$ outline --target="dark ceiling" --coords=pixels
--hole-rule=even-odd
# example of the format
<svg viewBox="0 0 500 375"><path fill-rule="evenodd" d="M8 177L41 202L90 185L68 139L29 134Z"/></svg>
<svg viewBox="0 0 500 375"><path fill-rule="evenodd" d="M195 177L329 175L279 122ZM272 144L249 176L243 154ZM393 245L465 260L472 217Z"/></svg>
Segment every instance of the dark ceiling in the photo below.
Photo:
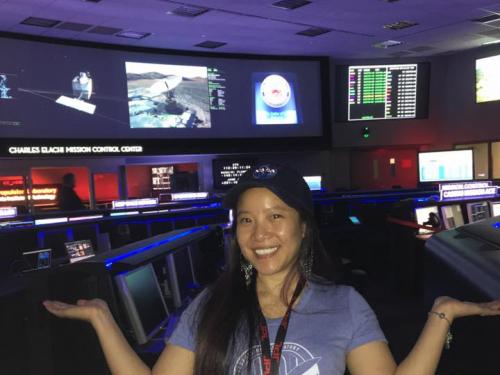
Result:
<svg viewBox="0 0 500 375"><path fill-rule="evenodd" d="M192 0L188 2L164 0L0 0L0 31L76 40L183 50L207 51L196 45L203 42L221 42L226 44L212 50L219 52L291 55L324 55L339 59L438 55L481 46L485 43L492 43L500 39L500 3L487 0L290 0L275 2L268 0ZM132 32L145 33L145 37L136 40L121 36ZM316 36L301 35L297 33L323 33ZM26 25L32 22L45 26ZM285 10L285 6L298 7ZM386 44L396 44L390 48Z"/></svg>

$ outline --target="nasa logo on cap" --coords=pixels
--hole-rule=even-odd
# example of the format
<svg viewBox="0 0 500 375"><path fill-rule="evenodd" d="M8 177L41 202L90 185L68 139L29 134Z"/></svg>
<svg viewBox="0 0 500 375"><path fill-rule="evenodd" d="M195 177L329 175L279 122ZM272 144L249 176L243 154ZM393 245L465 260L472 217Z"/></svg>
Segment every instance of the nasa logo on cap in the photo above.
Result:
<svg viewBox="0 0 500 375"><path fill-rule="evenodd" d="M278 172L277 168L271 166L271 165L267 164L266 165L262 165L256 168L253 172L253 178L258 180L269 179L274 178Z"/></svg>

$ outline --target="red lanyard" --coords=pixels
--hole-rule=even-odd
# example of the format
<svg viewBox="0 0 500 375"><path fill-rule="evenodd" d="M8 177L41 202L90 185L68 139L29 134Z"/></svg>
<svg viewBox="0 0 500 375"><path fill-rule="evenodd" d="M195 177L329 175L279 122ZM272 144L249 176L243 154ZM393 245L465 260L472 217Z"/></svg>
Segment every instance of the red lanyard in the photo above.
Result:
<svg viewBox="0 0 500 375"><path fill-rule="evenodd" d="M271 356L271 350L270 346L269 333L265 317L263 315L261 310L259 308L259 336L261 348L261 360L263 375L279 375L279 366L282 350L288 327L291 310L300 293L305 285L305 278L301 277L298 282L290 303L278 329Z"/></svg>

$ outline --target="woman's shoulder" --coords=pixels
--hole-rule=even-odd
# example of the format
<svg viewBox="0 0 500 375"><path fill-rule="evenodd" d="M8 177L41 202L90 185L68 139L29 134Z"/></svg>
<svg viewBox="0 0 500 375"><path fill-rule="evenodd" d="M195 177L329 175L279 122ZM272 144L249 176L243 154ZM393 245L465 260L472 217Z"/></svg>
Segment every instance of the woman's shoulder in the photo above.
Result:
<svg viewBox="0 0 500 375"><path fill-rule="evenodd" d="M347 285L335 283L335 282L319 278L313 278L308 281L308 284L312 290L316 293L323 294L329 294L339 296L346 296L352 293L357 293L354 287Z"/></svg>
<svg viewBox="0 0 500 375"><path fill-rule="evenodd" d="M185 301L183 303L184 306L180 308L186 316L192 316L197 315L199 311L204 305L211 296L211 291L209 287L206 287L198 293L195 297Z"/></svg>
<svg viewBox="0 0 500 375"><path fill-rule="evenodd" d="M335 283L323 280L313 279L308 282L311 296L310 296L309 300L317 306L322 306L326 308L348 308L352 299L358 297L359 293L351 286Z"/></svg>

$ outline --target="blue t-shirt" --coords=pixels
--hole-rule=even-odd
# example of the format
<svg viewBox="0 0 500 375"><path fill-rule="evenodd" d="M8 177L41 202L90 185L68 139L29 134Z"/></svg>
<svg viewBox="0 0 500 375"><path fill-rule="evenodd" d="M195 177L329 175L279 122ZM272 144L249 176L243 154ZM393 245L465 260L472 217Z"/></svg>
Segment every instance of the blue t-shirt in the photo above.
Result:
<svg viewBox="0 0 500 375"><path fill-rule="evenodd" d="M386 341L385 337L372 310L360 294L352 287L337 285L326 285L308 282L302 295L296 307L291 314L287 333L280 362L280 375L343 375L345 371L345 365L346 355L353 349L368 342L377 341ZM178 345L194 352L195 346L196 324L192 324L198 306L203 297L199 296L191 304L182 315L176 328L168 341L169 344ZM248 359L248 343L236 343L233 353L229 374L234 375L246 374ZM260 345L256 344L252 349L252 375L261 375L260 352ZM267 320L268 327L272 345L282 318Z"/></svg>

